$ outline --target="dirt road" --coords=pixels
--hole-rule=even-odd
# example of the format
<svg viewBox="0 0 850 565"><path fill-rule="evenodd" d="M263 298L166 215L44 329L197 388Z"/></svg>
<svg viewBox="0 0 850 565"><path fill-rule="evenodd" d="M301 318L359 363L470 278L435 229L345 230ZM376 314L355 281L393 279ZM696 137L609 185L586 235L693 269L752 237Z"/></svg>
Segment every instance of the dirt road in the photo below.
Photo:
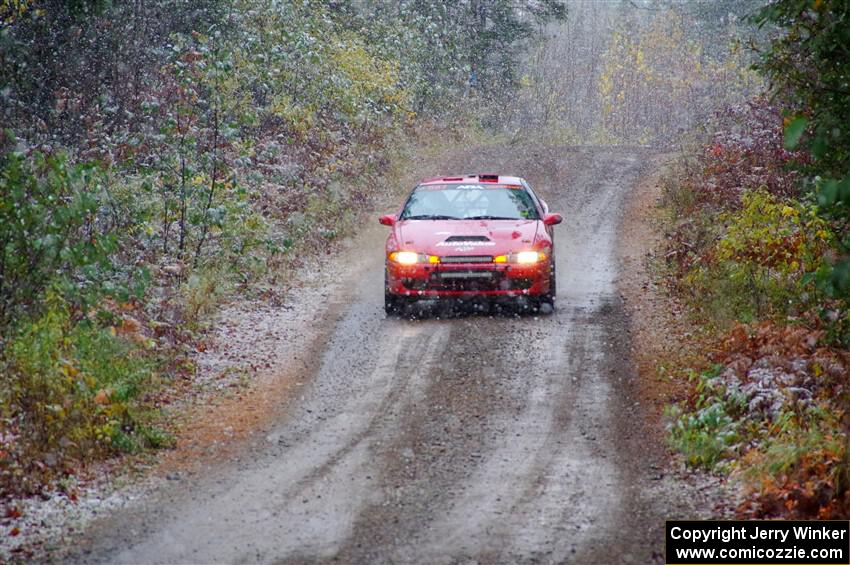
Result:
<svg viewBox="0 0 850 565"><path fill-rule="evenodd" d="M624 201L650 154L627 149L499 147L469 150L452 158L445 173L501 172L526 176L565 222L556 229L558 294L556 311L549 316L467 315L447 318L387 319L382 310L382 247L385 227L369 226L359 238L370 249L358 254L346 289L329 303L320 345L302 377L306 384L300 397L287 401L263 445L248 446L238 460L223 461L198 477L183 480L96 525L74 560L89 562L195 562L524 563L660 563L664 518L688 514L685 489L659 474L664 452L647 431L633 388L634 374L629 357L628 322L616 288L618 227Z"/></svg>

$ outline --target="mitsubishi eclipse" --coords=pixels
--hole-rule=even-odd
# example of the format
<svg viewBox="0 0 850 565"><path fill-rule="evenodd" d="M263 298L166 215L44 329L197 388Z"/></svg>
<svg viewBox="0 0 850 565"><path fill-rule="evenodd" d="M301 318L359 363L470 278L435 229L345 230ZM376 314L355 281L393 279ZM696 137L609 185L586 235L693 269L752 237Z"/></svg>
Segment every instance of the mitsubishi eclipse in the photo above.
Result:
<svg viewBox="0 0 850 565"><path fill-rule="evenodd" d="M483 174L463 176L429 178L420 182L409 195L399 213L381 216L380 223L392 227L386 243L385 309L389 314L401 312L407 303L420 299L493 297L507 299L524 297L523 301L535 310L545 303L554 306L556 289L553 226L562 222L561 214L552 213L524 179L517 177Z"/></svg>

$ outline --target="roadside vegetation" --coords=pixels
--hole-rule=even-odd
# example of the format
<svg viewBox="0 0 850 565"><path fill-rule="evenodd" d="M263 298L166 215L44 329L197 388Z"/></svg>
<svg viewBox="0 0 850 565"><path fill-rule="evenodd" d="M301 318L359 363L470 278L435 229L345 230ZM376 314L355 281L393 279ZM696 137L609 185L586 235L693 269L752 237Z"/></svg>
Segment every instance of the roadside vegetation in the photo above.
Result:
<svg viewBox="0 0 850 565"><path fill-rule="evenodd" d="M688 399L671 409L670 443L692 465L731 475L743 487L743 501L737 511L747 516L845 518L850 517L850 350L850 130L850 90L846 89L850 66L847 48L850 31L850 9L845 2L825 0L778 0L759 9L748 21L770 32L771 40L759 47L757 69L769 84L764 94L745 103L729 106L711 121L711 138L679 161L666 185L665 206L670 215L665 253L669 287L690 306L691 320L697 327L705 362L684 372L692 383Z"/></svg>
<svg viewBox="0 0 850 565"><path fill-rule="evenodd" d="M559 1L511 2L490 0L469 5L440 2L275 2L232 0L127 2L95 0L4 0L0 6L0 287L0 496L23 495L68 489L69 479L91 462L116 454L167 446L174 440L158 412L194 377L193 351L216 305L236 291L272 299L305 256L328 250L374 201L376 180L412 134L451 135L441 124L471 124L505 101L518 84L517 67L524 50L543 24L566 17Z"/></svg>

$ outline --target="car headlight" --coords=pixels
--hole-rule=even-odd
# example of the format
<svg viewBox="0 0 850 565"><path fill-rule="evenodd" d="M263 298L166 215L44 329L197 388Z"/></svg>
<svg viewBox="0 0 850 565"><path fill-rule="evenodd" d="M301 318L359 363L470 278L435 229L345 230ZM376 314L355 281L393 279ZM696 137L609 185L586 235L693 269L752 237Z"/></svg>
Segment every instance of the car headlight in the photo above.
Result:
<svg viewBox="0 0 850 565"><path fill-rule="evenodd" d="M390 253L390 259L395 262L402 265L412 265L417 263L418 259L418 254L413 252L405 251L401 251L397 252Z"/></svg>
<svg viewBox="0 0 850 565"><path fill-rule="evenodd" d="M438 256L417 253L409 251L396 251L389 254L390 260L401 265L413 265L419 263L426 263L435 264L440 262Z"/></svg>
<svg viewBox="0 0 850 565"><path fill-rule="evenodd" d="M508 255L501 255L494 257L494 263L504 263L533 264L544 261L546 258L546 253L535 251L523 251L516 253L512 253Z"/></svg>
<svg viewBox="0 0 850 565"><path fill-rule="evenodd" d="M544 254L540 253L536 251L523 251L516 254L516 262L520 264L533 264L543 260Z"/></svg>

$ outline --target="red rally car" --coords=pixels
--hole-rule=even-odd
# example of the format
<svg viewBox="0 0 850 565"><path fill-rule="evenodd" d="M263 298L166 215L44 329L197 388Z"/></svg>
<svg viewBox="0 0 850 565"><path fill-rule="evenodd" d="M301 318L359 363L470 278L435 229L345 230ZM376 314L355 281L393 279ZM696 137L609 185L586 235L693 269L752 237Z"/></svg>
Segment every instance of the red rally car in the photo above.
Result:
<svg viewBox="0 0 850 565"><path fill-rule="evenodd" d="M399 214L381 216L380 223L393 228L386 242L385 308L388 313L400 312L408 302L422 298L523 297L532 308L537 309L543 304L554 305L556 287L553 236L553 226L562 222L561 215L552 213L524 179L517 177L482 174L464 176L427 178L412 190Z"/></svg>

